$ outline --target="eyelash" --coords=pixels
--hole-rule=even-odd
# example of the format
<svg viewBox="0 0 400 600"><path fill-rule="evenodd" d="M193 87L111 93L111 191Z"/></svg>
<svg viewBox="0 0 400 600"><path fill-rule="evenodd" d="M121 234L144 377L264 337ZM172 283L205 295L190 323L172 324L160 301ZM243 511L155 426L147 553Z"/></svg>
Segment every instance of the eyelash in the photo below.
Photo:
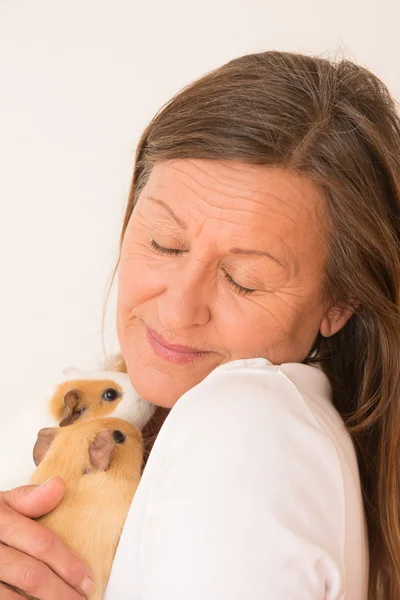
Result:
<svg viewBox="0 0 400 600"><path fill-rule="evenodd" d="M164 248L160 246L152 239L151 238L150 243L151 248L160 254L169 255L176 255L183 251L176 249L170 249Z"/></svg>
<svg viewBox="0 0 400 600"><path fill-rule="evenodd" d="M236 283L227 272L223 269L224 276L225 278L235 290L239 293L243 295L247 295L255 291L255 290L243 287ZM164 248L160 246L151 238L150 243L151 248L160 254L167 255L177 255L182 252L182 250L176 249L172 249Z"/></svg>
<svg viewBox="0 0 400 600"><path fill-rule="evenodd" d="M223 270L224 276L225 278L232 286L237 292L243 295L247 295L255 291L255 290L243 287L236 283L227 272Z"/></svg>

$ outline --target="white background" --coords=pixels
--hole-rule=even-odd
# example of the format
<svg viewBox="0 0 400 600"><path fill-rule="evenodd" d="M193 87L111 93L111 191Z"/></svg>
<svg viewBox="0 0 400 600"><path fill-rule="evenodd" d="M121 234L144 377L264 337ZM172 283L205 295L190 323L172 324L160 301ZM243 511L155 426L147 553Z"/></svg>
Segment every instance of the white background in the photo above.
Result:
<svg viewBox="0 0 400 600"><path fill-rule="evenodd" d="M139 136L155 111L186 83L240 54L276 49L333 57L339 53L365 66L382 78L396 98L400 99L399 0L338 0L331 2L304 0L168 0L0 0L0 244L1 272L0 334L1 338L0 455L0 490L26 481L34 467L31 454L37 430L46 424L46 402L64 367L72 365L90 369L102 362L101 317L106 290L117 255L119 234L133 166L134 152ZM114 321L115 287L107 310L106 351L117 350Z"/></svg>

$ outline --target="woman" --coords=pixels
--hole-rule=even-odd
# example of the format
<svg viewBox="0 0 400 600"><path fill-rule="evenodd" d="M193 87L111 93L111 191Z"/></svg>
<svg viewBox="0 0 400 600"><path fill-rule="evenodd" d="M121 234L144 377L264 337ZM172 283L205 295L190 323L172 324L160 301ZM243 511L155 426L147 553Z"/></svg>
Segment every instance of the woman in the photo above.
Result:
<svg viewBox="0 0 400 600"><path fill-rule="evenodd" d="M106 599L265 598L277 600L316 599L396 599L400 597L399 458L399 366L400 120L387 89L371 72L348 61L335 62L298 54L272 51L238 58L193 83L171 100L152 120L139 142L131 192L122 231L119 263L117 328L124 364L138 393L158 407L158 428L171 408L154 445L125 525L110 580ZM20 488L1 494L0 566L0 578L42 598L80 598L88 572L51 534L29 519L53 509L64 493L60 478L41 488Z"/></svg>

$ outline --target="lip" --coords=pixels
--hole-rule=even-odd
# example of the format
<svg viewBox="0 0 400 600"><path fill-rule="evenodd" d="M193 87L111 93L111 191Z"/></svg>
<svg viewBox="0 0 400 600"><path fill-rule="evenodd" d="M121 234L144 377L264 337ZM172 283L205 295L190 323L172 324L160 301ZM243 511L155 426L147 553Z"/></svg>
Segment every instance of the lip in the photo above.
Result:
<svg viewBox="0 0 400 600"><path fill-rule="evenodd" d="M192 361L197 358L210 354L208 351L197 351L189 347L178 345L173 345L169 344L158 334L153 330L146 326L146 332L148 340L155 353L160 356L172 362L181 363Z"/></svg>

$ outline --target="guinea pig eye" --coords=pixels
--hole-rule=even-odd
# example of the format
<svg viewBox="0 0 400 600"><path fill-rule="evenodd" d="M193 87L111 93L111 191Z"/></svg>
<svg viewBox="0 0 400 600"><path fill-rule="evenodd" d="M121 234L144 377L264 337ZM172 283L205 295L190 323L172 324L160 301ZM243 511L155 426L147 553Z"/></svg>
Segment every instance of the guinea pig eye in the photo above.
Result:
<svg viewBox="0 0 400 600"><path fill-rule="evenodd" d="M113 433L113 437L116 443L121 444L125 441L126 437L120 430L114 430Z"/></svg>
<svg viewBox="0 0 400 600"><path fill-rule="evenodd" d="M110 388L106 390L105 390L103 394L103 399L107 401L113 401L120 397L122 395L114 388Z"/></svg>

